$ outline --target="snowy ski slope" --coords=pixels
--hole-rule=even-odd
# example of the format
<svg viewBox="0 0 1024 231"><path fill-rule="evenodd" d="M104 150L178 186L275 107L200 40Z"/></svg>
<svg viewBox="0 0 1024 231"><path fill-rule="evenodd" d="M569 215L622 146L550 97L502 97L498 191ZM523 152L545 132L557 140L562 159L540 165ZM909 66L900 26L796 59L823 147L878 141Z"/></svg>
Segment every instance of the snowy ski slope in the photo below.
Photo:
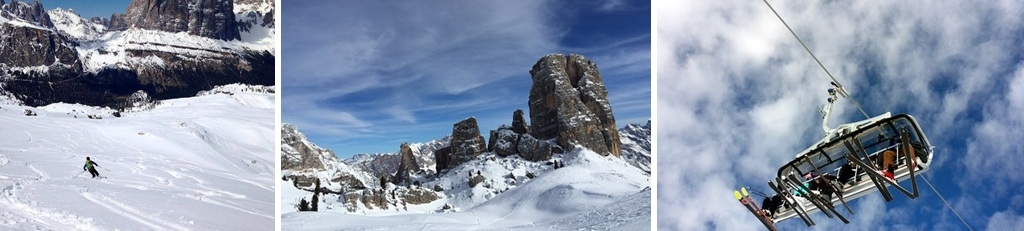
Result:
<svg viewBox="0 0 1024 231"><path fill-rule="evenodd" d="M35 108L12 105L0 105L0 206L0 230L266 230L274 228L274 94L247 92L236 92L232 94L210 94L197 97L167 100L151 111L124 113L120 119L112 116L110 110L78 105L58 104ZM106 178L91 179L82 169L86 155L98 163L100 174ZM25 108L34 111L39 116L24 116ZM99 115L103 119L89 119L87 115Z"/></svg>

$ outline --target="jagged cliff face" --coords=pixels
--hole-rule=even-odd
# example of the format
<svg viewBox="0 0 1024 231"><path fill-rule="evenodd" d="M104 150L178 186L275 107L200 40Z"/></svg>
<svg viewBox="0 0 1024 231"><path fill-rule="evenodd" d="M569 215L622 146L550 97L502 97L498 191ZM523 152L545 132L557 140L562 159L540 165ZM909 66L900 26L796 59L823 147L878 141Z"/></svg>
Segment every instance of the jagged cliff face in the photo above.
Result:
<svg viewBox="0 0 1024 231"><path fill-rule="evenodd" d="M349 191L357 191L371 187L373 176L350 166L338 160L334 152L328 149L322 148L309 141L295 126L283 123L281 131L282 138L281 143L281 169L285 178L289 180L294 187L311 190L315 181L319 179L326 192L342 193Z"/></svg>
<svg viewBox="0 0 1024 231"><path fill-rule="evenodd" d="M62 67L74 72L80 72L82 68L78 55L71 44L63 39L60 35L49 30L39 29L30 27L16 26L9 24L0 24L0 33L9 39L0 39L0 65L11 67L57 68Z"/></svg>
<svg viewBox="0 0 1024 231"><path fill-rule="evenodd" d="M281 162L282 169L293 170L324 170L324 161L337 160L333 152L316 146L308 142L305 136L299 132L297 127L287 124L283 124L281 132L282 151Z"/></svg>
<svg viewBox="0 0 1024 231"><path fill-rule="evenodd" d="M649 119L646 124L629 124L619 130L622 143L622 158L634 166L648 173L651 172L650 166L651 158L651 122Z"/></svg>
<svg viewBox="0 0 1024 231"><path fill-rule="evenodd" d="M46 11L41 2L37 0L32 4L25 2L14 0L9 4L5 4L1 7L3 12L2 14L8 18L15 18L23 20L28 23L34 25L45 28L52 28L54 25ZM0 4L4 4L1 0Z"/></svg>
<svg viewBox="0 0 1024 231"><path fill-rule="evenodd" d="M0 35L3 35L0 44L0 76L30 77L46 79L52 81L58 81L76 77L72 74L81 72L83 67L78 54L74 48L75 44L51 29L54 25L41 3L37 1L32 4L26 2L14 1L6 4L0 2Z"/></svg>
<svg viewBox="0 0 1024 231"><path fill-rule="evenodd" d="M245 34L249 40L240 41L232 1L170 0L166 1L138 0L128 7L131 14L115 15L109 20L95 18L86 21L71 10L56 9L44 12L41 3L11 2L0 7L0 69L0 84L6 95L14 96L19 103L29 106L41 106L61 102L123 109L132 94L142 90L155 100L195 96L199 92L221 85L236 83L256 85L275 85L274 29L258 23L251 26L258 31ZM273 12L273 4L265 1L258 5L243 6L237 14ZM265 20L262 16L250 20Z"/></svg>
<svg viewBox="0 0 1024 231"><path fill-rule="evenodd" d="M126 11L126 22L131 27L172 32L186 32L193 35L225 40L236 40L240 38L233 10L234 4L233 0L136 0L131 3Z"/></svg>
<svg viewBox="0 0 1024 231"><path fill-rule="evenodd" d="M540 140L555 139L563 149L570 149L575 145L580 145L602 155L621 156L621 144L610 104L607 98L607 93L601 76L595 63L581 55L575 54L568 55L552 54L542 58L535 64L530 72L533 79L529 100L531 125L530 134Z"/></svg>

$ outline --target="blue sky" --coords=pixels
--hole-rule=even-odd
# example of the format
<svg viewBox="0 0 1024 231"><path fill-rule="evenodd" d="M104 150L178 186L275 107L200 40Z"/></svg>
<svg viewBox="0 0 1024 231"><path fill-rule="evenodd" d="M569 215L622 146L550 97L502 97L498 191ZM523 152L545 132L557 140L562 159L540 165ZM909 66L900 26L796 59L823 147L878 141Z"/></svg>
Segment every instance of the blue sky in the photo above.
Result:
<svg viewBox="0 0 1024 231"><path fill-rule="evenodd" d="M450 134L454 123L471 116L476 117L484 135L501 124L511 124L513 110L522 109L528 112L528 95L532 81L528 72L538 59L549 53L580 53L596 62L604 78L618 126L622 127L629 123L645 123L650 117L650 2L624 1L536 1L404 1L400 3L385 1L309 1L287 2L282 6L282 122L294 124L316 144L333 150L344 158L359 153L398 152L401 142L424 142Z"/></svg>
<svg viewBox="0 0 1024 231"><path fill-rule="evenodd" d="M911 114L917 118L935 146L936 156L931 170L924 174L975 230L1024 230L1024 175L1018 173L1024 160L1024 118L1024 48L1024 6L1015 1L953 2L943 1L771 1L782 16L872 116L887 112ZM762 1L664 1L657 3L657 152L658 228L664 230L758 230L764 227L732 198L732 191L746 185L767 192L766 183L779 167L822 136L816 107L824 103L829 79ZM816 214L814 230L967 230L925 183L919 181L922 195L913 201L899 194L888 204L876 193L854 201L850 225ZM839 101L832 125L864 118L848 101ZM779 223L781 230L806 229L803 223L796 219Z"/></svg>
<svg viewBox="0 0 1024 231"><path fill-rule="evenodd" d="M42 0L41 2L46 9L53 9L57 8L68 9L72 9L83 18L100 17L109 19L113 13L125 13L125 10L132 1L130 0ZM21 0L24 2L34 2L34 0ZM5 0L5 2L11 2L11 0Z"/></svg>

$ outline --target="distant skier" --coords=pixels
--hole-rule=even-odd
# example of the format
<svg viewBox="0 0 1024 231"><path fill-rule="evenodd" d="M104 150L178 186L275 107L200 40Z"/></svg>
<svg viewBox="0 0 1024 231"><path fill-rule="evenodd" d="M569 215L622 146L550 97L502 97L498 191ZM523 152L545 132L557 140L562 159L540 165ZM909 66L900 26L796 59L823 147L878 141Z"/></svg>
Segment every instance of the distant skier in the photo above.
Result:
<svg viewBox="0 0 1024 231"><path fill-rule="evenodd" d="M83 171L86 170L88 170L91 174L93 179L100 175L99 174L95 167L99 165L96 162L92 161L91 161L89 157L88 158L87 156L85 165L83 167Z"/></svg>

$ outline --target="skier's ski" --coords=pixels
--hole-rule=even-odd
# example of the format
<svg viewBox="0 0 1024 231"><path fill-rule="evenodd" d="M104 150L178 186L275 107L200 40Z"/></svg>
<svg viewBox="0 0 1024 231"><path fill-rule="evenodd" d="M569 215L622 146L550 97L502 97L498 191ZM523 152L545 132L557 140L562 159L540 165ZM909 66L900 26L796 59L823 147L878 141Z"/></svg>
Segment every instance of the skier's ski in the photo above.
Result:
<svg viewBox="0 0 1024 231"><path fill-rule="evenodd" d="M740 191L734 191L734 197L742 204L768 229L772 231L777 231L777 229L772 221L761 211L753 200L749 196L745 188L740 188L745 193L741 195Z"/></svg>

